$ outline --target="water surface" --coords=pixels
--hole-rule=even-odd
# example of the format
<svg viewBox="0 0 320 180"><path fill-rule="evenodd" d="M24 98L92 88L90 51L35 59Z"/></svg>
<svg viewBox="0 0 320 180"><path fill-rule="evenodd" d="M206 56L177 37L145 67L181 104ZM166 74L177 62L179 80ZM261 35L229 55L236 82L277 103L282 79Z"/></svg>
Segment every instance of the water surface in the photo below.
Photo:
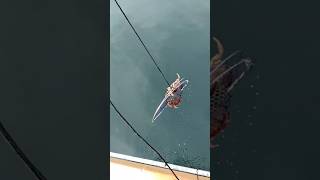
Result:
<svg viewBox="0 0 320 180"><path fill-rule="evenodd" d="M129 1L119 0L120 4L154 57L170 83L176 79L176 73L189 80L189 86L185 89L182 106L176 110L166 109L156 121L152 124L152 116L163 97L167 86L164 80L121 13L114 1L110 2L111 24L110 41L111 45L110 74L111 99L121 112L144 137L171 163L208 170L210 162L209 141L209 92L210 24L209 0L179 0L175 1L165 0L161 1L151 0L141 0ZM158 160L158 158L123 122L111 106L110 115L110 142L111 151L138 157Z"/></svg>

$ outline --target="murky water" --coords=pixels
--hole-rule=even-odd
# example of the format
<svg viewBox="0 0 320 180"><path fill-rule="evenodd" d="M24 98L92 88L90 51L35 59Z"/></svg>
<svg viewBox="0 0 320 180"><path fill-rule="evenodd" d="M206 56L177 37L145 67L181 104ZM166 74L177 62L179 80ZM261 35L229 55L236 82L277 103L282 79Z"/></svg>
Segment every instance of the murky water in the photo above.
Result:
<svg viewBox="0 0 320 180"><path fill-rule="evenodd" d="M320 147L318 142L319 136L320 104L319 61L320 57L319 50L319 26L315 25L319 17L318 2L314 1L303 2L271 1L259 2L254 0L232 1L215 1L211 9L215 14L213 27L215 36L219 38L225 46L226 55L238 49L243 50L246 55L254 58L255 64L252 70L238 85L234 90L231 105L231 117L230 126L218 137L217 143L221 146L211 153L212 162L211 167L216 180L267 179L277 180L288 179L320 179L317 169L320 157L319 158Z"/></svg>
<svg viewBox="0 0 320 180"><path fill-rule="evenodd" d="M176 110L166 109L154 124L151 120L154 112L164 95L167 86L164 80L114 2L110 0L111 12L111 28L110 41L111 45L110 76L111 100L138 131L171 163L196 168L208 170L210 165L209 134L209 94L210 24L210 15L209 0L179 0L175 1L165 0L161 1L153 0L142 0L128 1L120 0L119 3L122 7L151 52L169 81L174 81L177 73L189 81L189 86L185 89L182 106ZM111 106L110 115L110 143L111 151L143 158L159 160L157 156L124 124Z"/></svg>

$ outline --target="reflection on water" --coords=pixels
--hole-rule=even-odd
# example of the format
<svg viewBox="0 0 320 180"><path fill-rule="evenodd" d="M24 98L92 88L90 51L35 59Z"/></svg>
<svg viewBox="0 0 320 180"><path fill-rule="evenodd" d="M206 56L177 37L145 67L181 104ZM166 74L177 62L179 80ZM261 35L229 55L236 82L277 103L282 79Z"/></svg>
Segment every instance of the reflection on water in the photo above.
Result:
<svg viewBox="0 0 320 180"><path fill-rule="evenodd" d="M189 80L189 84L184 92L181 107L175 110L166 109L156 121L152 124L152 117L155 110L164 96L166 85L160 74L138 40L113 1L110 1L111 21L111 58L110 62L111 70L111 99L121 112L136 129L144 137L166 158L169 163L208 170L210 162L209 139L209 61L210 57L209 50L210 37L209 32L209 0L203 1L189 0L165 1L147 0L126 1L120 0L119 3L124 10L153 55L169 81L174 81L177 73ZM140 140L121 120L111 106L110 113L110 143L111 151L138 157L159 160L155 153Z"/></svg>

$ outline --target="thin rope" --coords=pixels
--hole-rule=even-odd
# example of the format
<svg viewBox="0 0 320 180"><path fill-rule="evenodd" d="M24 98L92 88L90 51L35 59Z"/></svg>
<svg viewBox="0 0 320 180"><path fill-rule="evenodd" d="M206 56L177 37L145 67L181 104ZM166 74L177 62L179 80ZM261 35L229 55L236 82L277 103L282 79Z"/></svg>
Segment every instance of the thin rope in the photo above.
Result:
<svg viewBox="0 0 320 180"><path fill-rule="evenodd" d="M165 164L170 170L176 178L178 180L179 180L179 179L175 173L171 168L167 162L158 151L143 138L133 127L126 119L119 111L112 102L110 99L110 103L118 114L122 119L133 131L139 138L143 141L161 158Z"/></svg>
<svg viewBox="0 0 320 180"><path fill-rule="evenodd" d="M170 83L169 82L162 71L159 66L156 62L154 58L151 54L147 47L146 46L132 24L123 10L117 1L118 0L114 0L117 5L127 21L138 38L139 40L142 44L144 48L154 63L158 70L161 74L163 78L166 82L169 87L170 85Z"/></svg>
<svg viewBox="0 0 320 180"><path fill-rule="evenodd" d="M0 120L0 129L1 133L7 142L14 150L23 161L26 166L30 169L37 178L39 180L47 180L47 179L33 164L27 157L24 152L20 149L15 141L10 135L1 122Z"/></svg>
<svg viewBox="0 0 320 180"><path fill-rule="evenodd" d="M197 180L199 180L198 168L197 171Z"/></svg>

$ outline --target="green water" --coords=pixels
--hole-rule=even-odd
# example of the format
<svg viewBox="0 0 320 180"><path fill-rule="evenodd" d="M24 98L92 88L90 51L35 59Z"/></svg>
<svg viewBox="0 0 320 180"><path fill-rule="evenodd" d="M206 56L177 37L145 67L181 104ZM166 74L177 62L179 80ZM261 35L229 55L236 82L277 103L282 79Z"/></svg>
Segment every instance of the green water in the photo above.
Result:
<svg viewBox="0 0 320 180"><path fill-rule="evenodd" d="M110 1L110 16L111 20L110 49L111 56L110 63L110 76L111 100L131 123L170 163L208 170L210 166L209 133L209 95L210 23L210 15L209 0L200 1L196 0L179 0L175 1L165 0L161 1L151 0L142 0L128 1L120 0L119 2L154 57L170 83L176 79L176 72L189 81L189 86L185 89L182 105L177 110L166 109L156 121L152 124L152 116L163 97L167 86L164 80L121 13L114 1ZM110 151L138 157L159 160L155 153L140 140L121 120L111 106L110 115Z"/></svg>

